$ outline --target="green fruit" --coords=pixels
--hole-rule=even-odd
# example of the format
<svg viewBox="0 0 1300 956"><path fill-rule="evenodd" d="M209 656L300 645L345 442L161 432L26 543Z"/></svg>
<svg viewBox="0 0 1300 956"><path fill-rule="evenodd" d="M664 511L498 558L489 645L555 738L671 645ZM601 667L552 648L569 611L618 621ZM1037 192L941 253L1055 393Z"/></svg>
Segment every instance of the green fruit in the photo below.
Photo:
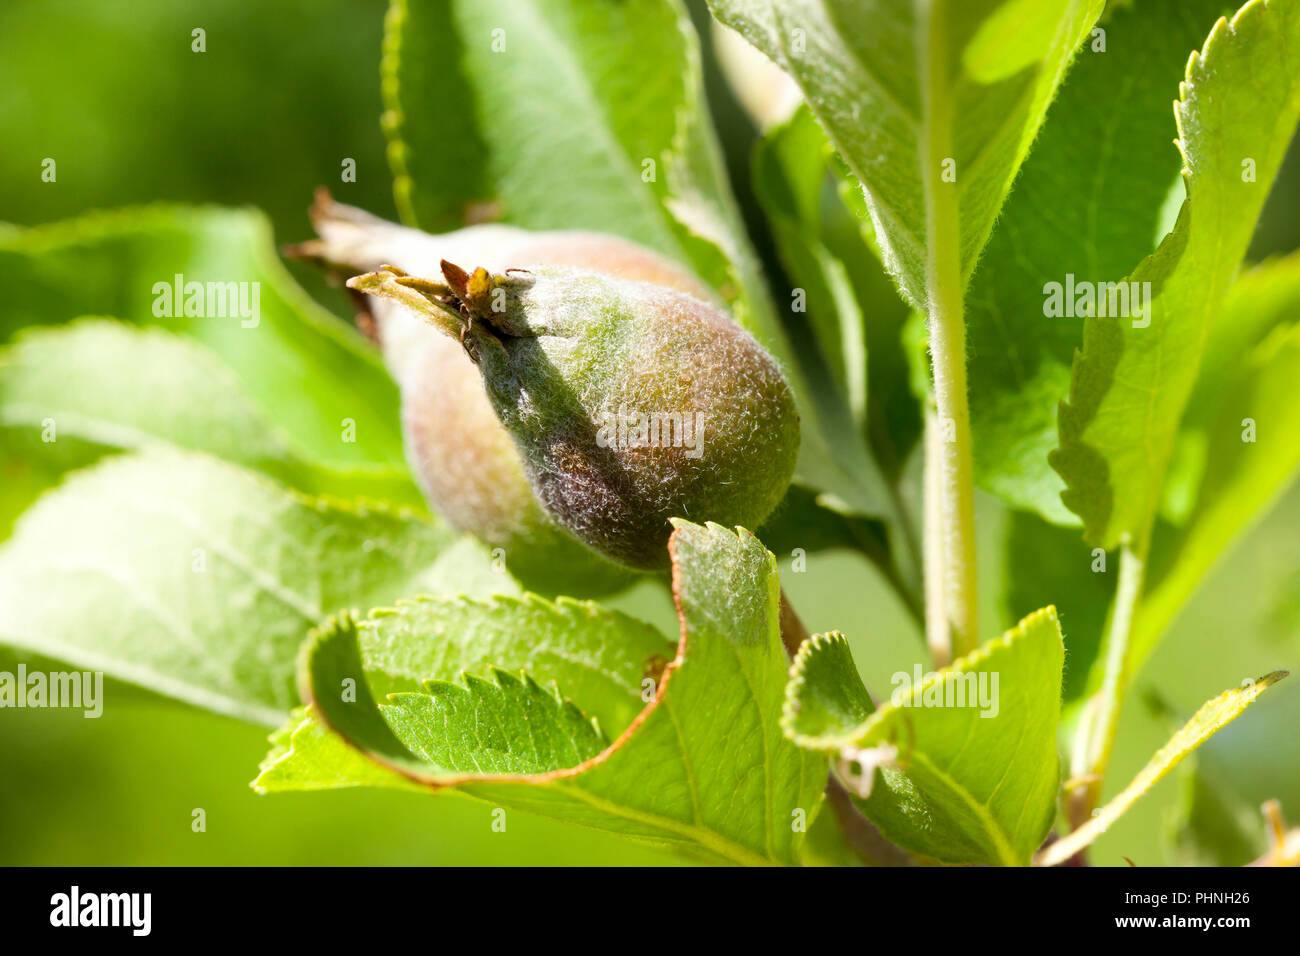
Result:
<svg viewBox="0 0 1300 956"><path fill-rule="evenodd" d="M351 288L401 302L459 342L479 369L494 410L515 444L535 496L562 527L598 552L622 564L641 569L666 568L671 516L757 528L781 500L793 473L799 441L799 424L791 391L775 363L755 340L711 303L675 290L580 269L552 266L493 274L481 267L471 274L444 260L442 281L423 280L392 267L349 280Z"/></svg>
<svg viewBox="0 0 1300 956"><path fill-rule="evenodd" d="M402 429L406 454L417 482L434 509L458 529L501 549L511 572L529 591L597 597L628 584L629 571L597 555L553 522L533 495L515 446L498 421L484 391L480 375L459 344L424 326L409 356L414 373L402 389Z"/></svg>
<svg viewBox="0 0 1300 956"><path fill-rule="evenodd" d="M432 507L458 529L503 550L511 572L530 590L594 597L627 584L632 573L597 554L554 522L534 496L518 453L489 402L478 371L460 343L440 333L417 315L391 302L369 300L376 333L388 367L401 388L403 441L413 474ZM537 233L499 225L476 226L437 236L384 221L361 210L337 203L322 191L311 211L320 238L294 248L295 254L315 259L348 276L392 262L412 271L435 271L442 256L490 262L500 269L551 264L571 265L644 281L656 282L706 298L712 294L683 268L629 241L588 232L570 231Z"/></svg>

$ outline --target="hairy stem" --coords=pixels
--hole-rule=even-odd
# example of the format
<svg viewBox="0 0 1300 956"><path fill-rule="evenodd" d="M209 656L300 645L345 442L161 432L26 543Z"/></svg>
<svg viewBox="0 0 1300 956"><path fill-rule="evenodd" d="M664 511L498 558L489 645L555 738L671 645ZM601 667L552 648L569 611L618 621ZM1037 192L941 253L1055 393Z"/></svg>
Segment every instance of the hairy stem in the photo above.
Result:
<svg viewBox="0 0 1300 956"><path fill-rule="evenodd" d="M1138 549L1126 544L1121 548L1116 595L1110 613L1103 645L1105 657L1103 682L1088 715L1088 723L1082 735L1081 752L1075 755L1076 767L1082 771L1080 785L1069 801L1069 819L1075 828L1087 821L1100 802L1104 778L1112 752L1124 699L1131 680L1130 639L1143 584L1146 546L1144 542Z"/></svg>
<svg viewBox="0 0 1300 956"><path fill-rule="evenodd" d="M941 444L934 410L927 410L925 418L923 483L924 519L924 569L925 623L926 642L935 667L944 667L952 660L952 636L947 612L945 554L943 546Z"/></svg>
<svg viewBox="0 0 1300 956"><path fill-rule="evenodd" d="M932 3L925 3L918 24L918 51L924 63L922 96L924 112L921 155L926 211L927 266L926 298L938 441L927 439L927 448L938 459L935 494L927 496L927 540L938 526L943 557L943 612L949 631L952 656L964 655L976 647L978 639L972 450L968 403L958 196L957 182L964 171L957 169L952 144L953 114L949 86L949 58L944 31Z"/></svg>
<svg viewBox="0 0 1300 956"><path fill-rule="evenodd" d="M955 313L932 307L930 340L934 371L936 411L926 421L925 546L927 565L927 641L939 663L972 652L978 643L976 561L971 435L967 400L963 321L959 304Z"/></svg>

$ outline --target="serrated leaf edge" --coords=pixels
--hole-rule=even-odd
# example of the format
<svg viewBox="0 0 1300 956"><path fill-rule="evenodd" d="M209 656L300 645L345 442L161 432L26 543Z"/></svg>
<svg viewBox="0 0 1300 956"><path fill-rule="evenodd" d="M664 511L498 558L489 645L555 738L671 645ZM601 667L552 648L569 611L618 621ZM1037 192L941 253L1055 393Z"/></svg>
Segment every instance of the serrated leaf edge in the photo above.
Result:
<svg viewBox="0 0 1300 956"><path fill-rule="evenodd" d="M1026 636L1031 628L1047 619L1059 633L1060 627L1059 618L1054 605L1049 605L1030 614L1000 636L980 645L972 652L952 662L948 667L928 673L921 683L912 686L908 692L913 695L923 695L926 689L937 683L942 683L950 673L961 673L975 669L996 651L1010 648L1016 641ZM897 709L892 702L884 702L865 720L851 730L841 734L807 736L794 742L807 749L837 753L845 748L858 746L874 727L886 720Z"/></svg>
<svg viewBox="0 0 1300 956"><path fill-rule="evenodd" d="M1173 109L1177 135L1173 142L1182 160L1180 175L1184 185L1185 197L1174 226L1161 240L1156 249L1145 257L1124 277L1124 282L1142 274L1167 253L1168 248L1185 240L1181 234L1191 215L1194 185L1199 181L1186 145L1189 92L1195 85L1213 74L1224 36L1235 32L1247 18L1265 15L1270 4L1268 0L1249 0L1230 17L1221 16L1211 29L1201 49L1190 52ZM1115 542L1106 537L1110 516L1109 512L1102 518L1100 528L1096 514L1085 514L1071 505L1077 494L1086 494L1086 480L1083 486L1070 476L1074 469L1058 467L1061 455L1068 446L1077 445L1089 422L1078 421L1075 398L1078 384L1091 357L1085 346L1081 345L1075 349L1072 361L1069 396L1058 403L1059 444L1049 455L1049 463L1067 486L1061 493L1062 504L1083 521L1086 541L1112 548L1137 532L1145 535L1145 529L1126 529ZM1162 486L1157 482L1152 493L1158 496ZM1179 411L1180 420L1185 408Z"/></svg>
<svg viewBox="0 0 1300 956"><path fill-rule="evenodd" d="M681 529L676 524L667 544L672 561L673 596L680 628L675 657L665 667L657 684L655 696L634 718L618 737L598 754L577 765L537 774L454 774L435 776L387 759L357 744L330 723L305 675L308 667L300 666L299 671L305 705L314 712L324 727L365 758L430 792L476 784L512 784L530 786L543 786L577 777L606 762L630 741L666 697L672 676L685 662L689 641L687 622L681 596L679 563L675 552ZM678 834L729 861L746 865L771 866L772 860L713 831L659 816L617 807L577 787L566 791L578 799L611 813L639 820ZM490 601L530 603L588 609L589 613L614 614L636 620L620 612L603 609L593 602L562 598L552 602L538 596L526 594L522 598L495 596ZM728 529L711 521L701 526L711 534L724 533L740 537L757 538L745 528ZM326 631L328 623L312 631L300 652L300 665L305 665L319 635ZM418 598L398 604L448 600L435 598ZM377 609L375 616L397 613L391 609ZM337 617L348 616L355 622L355 612L341 612ZM485 603L465 598L466 603Z"/></svg>
<svg viewBox="0 0 1300 956"><path fill-rule="evenodd" d="M358 620L356 611L345 611L333 616L319 628L312 630L300 653L301 690L306 704L315 709L323 723L361 753L396 773L435 791L475 783L516 783L541 785L577 776L606 761L626 744L665 697L673 674L684 662L689 638L678 586L675 546L679 531L675 529L668 542L668 550L673 557L674 575L673 595L680 628L675 658L666 665L656 688L655 696L633 719L627 728L599 754L573 767L559 769L540 774L465 774L433 775L392 763L354 743L341 731L329 725L327 717L306 677L308 670L306 666L318 638L339 621L350 619L359 630L366 622ZM442 598L424 596L396 602L394 607L373 609L366 620L396 615L402 605L441 604L479 605L499 603L553 609L560 613L584 612L588 617L606 615L644 624L637 619L618 611L608 610L591 601L560 597L553 601L527 591L520 597L498 595L486 600L460 597ZM721 527L710 522L706 527L711 531ZM752 534L744 529L736 530L744 535Z"/></svg>
<svg viewBox="0 0 1300 956"><path fill-rule="evenodd" d="M799 646L790 668L780 720L780 725L786 737L802 749L832 752L839 748L827 748L821 744L822 736L803 734L794 729L794 724L799 712L799 697L807 682L805 670L808 662L815 652L834 645L850 646L847 637L840 631L830 631L814 635Z"/></svg>
<svg viewBox="0 0 1300 956"><path fill-rule="evenodd" d="M490 665L487 669L488 677L473 672L461 670L458 680L428 679L421 682L421 691L405 691L388 694L386 699L389 704L400 703L404 698L421 697L436 697L447 689L464 690L474 693L481 692L475 685L481 685L509 692L521 688L528 690L536 689L544 694L562 711L570 712L592 727L601 740L608 744L608 738L601 727L597 718L587 715L577 703L563 694L556 680L541 682L537 680L525 669L512 670Z"/></svg>

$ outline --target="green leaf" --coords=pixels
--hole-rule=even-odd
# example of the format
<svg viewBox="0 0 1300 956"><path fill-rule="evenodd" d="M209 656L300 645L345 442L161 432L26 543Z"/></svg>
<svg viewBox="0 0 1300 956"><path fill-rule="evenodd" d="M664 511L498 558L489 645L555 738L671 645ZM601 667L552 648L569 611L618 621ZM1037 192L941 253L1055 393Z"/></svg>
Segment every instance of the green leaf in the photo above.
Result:
<svg viewBox="0 0 1300 956"><path fill-rule="evenodd" d="M801 110L787 123L773 130L754 152L754 181L785 267L796 288L792 293L791 315L794 320L805 319L808 326L796 329L795 341L806 340L800 357L809 371L808 379L821 412L821 420L834 429L826 438L836 453L830 458L843 474L820 474L817 481L823 489L837 491L852 486L855 475L869 475L878 488L882 480L865 444L867 397L867 344L862 312L845 266L821 241L819 197L828 159L824 137L809 114ZM793 295L803 295L804 301L796 303Z"/></svg>
<svg viewBox="0 0 1300 956"><path fill-rule="evenodd" d="M462 226L472 208L529 229L585 229L623 236L691 266L730 300L747 299L739 319L778 355L784 346L768 306L754 287L758 281L739 219L722 177L718 152L703 104L698 44L684 9L669 0L471 0L394 0L389 11L383 67L387 133L399 207L405 220L433 232Z"/></svg>
<svg viewBox="0 0 1300 956"><path fill-rule="evenodd" d="M865 514L883 514L889 503L870 459L859 460L846 469L837 462L839 426L792 354L726 181L704 103L697 36L678 0L393 0L389 13L383 63L386 132L399 209L407 223L429 230L447 230L487 216L530 229L583 229L623 236L691 267L727 301L738 323L751 332L781 363L797 397L803 422L800 474L820 488L829 489Z"/></svg>
<svg viewBox="0 0 1300 956"><path fill-rule="evenodd" d="M108 459L72 476L27 511L0 552L0 642L103 672L209 709L258 722L278 724L294 703L294 662L305 633L339 607L376 605L422 589L436 557L455 539L448 530L405 512L304 497L243 469L198 454L160 451Z"/></svg>
<svg viewBox="0 0 1300 956"><path fill-rule="evenodd" d="M1154 785L1206 740L1236 718L1266 690L1288 674L1284 671L1277 671L1227 691L1203 705L1186 725L1172 737L1122 791L1103 807L1096 811L1090 820L1066 836L1044 849L1035 862L1041 865L1051 866L1064 862L1092 842Z"/></svg>
<svg viewBox="0 0 1300 956"><path fill-rule="evenodd" d="M1221 304L1249 242L1254 225L1300 116L1300 78L1284 66L1300 51L1300 5L1252 0L1230 21L1220 20L1200 53L1192 56L1176 107L1187 197L1174 229L1128 280L1150 284L1152 298L1145 319L1089 317L1085 322L1083 347L1073 366L1069 402L1060 408L1060 446L1050 461L1068 484L1061 500L1083 519L1088 542L1109 549L1130 538L1142 552L1159 505L1162 485L1180 419L1195 379L1210 321Z"/></svg>
<svg viewBox="0 0 1300 956"><path fill-rule="evenodd" d="M1203 579L1237 539L1263 517L1300 470L1300 397L1295 386L1300 377L1300 324L1279 329L1246 357L1233 388L1225 395L1221 409L1207 436L1207 469L1200 486L1195 509L1172 565L1151 589L1139 609L1131 653L1135 663L1145 659ZM1255 441L1243 441L1245 419L1254 421Z"/></svg>
<svg viewBox="0 0 1300 956"><path fill-rule="evenodd" d="M1207 355L1248 356L1276 328L1300 325L1300 250L1286 256L1269 260L1242 270L1231 286L1222 307L1213 318L1206 344ZM1227 403L1224 395L1238 385L1242 375L1237 362L1208 362L1201 365L1184 419L1184 430L1206 431L1211 425L1213 419Z"/></svg>
<svg viewBox="0 0 1300 956"><path fill-rule="evenodd" d="M1161 837L1168 859L1179 865L1202 866L1295 866L1299 862L1300 830L1287 827L1284 808L1295 807L1295 737L1296 687L1271 697L1266 710L1250 721L1236 722L1215 734L1185 758L1175 771L1179 796L1163 812ZM1144 702L1173 731L1181 722L1173 705L1152 691Z"/></svg>
<svg viewBox="0 0 1300 956"><path fill-rule="evenodd" d="M845 838L844 831L828 802L823 802L821 810L809 825L808 832L802 851L802 863L806 866L831 867L861 867L867 865Z"/></svg>
<svg viewBox="0 0 1300 956"><path fill-rule="evenodd" d="M0 540L7 538L14 522L39 496L59 481L66 472L89 465L103 455L104 447L71 438L55 443L42 442L39 429L0 426L0 500Z"/></svg>
<svg viewBox="0 0 1300 956"><path fill-rule="evenodd" d="M1219 15L1235 8L1222 0L1145 0L1128 6L1111 5L1101 23L1105 34L1085 42L1059 92L1010 194L971 282L967 303L970 396L976 481L1014 506L1034 510L1056 524L1078 525L1078 519L1059 500L1064 484L1046 460L1057 443L1057 405L1068 394L1072 357L1082 337L1082 319L1045 316L1046 284L1066 282L1067 273L1081 282L1117 281L1153 250L1171 224L1165 221L1168 196L1182 197L1177 151L1170 146L1172 84Z"/></svg>
<svg viewBox="0 0 1300 956"><path fill-rule="evenodd" d="M1063 643L1054 609L1049 607L1025 618L1017 627L939 672L913 683L912 675L896 674L890 702L872 712L864 690L853 688L857 675L843 638L824 639L803 653L787 692L786 729L802 746L839 755L842 773L869 795L858 805L886 838L906 850L946 862L1025 865L1044 838L1055 814L1058 777L1056 730L1059 717Z"/></svg>
<svg viewBox="0 0 1300 956"><path fill-rule="evenodd" d="M697 55L684 32L677 7L659 2L577 4L556 0L457 2L453 0L401 0L390 9L384 68L387 128L404 218L436 232L461 226L468 202L499 202L508 221L533 229L585 228L624 236L670 256L681 251L665 201L676 186L667 173L643 180L643 159L669 168L683 161L678 109L694 109Z"/></svg>
<svg viewBox="0 0 1300 956"><path fill-rule="evenodd" d="M808 103L865 189L874 227L886 264L909 300L924 308L930 301L934 249L951 244L961 280L968 278L1073 52L1101 12L1101 0L1046 4L1033 0L934 0L928 4L911 0L816 0L804 4L781 0L709 0L714 14L782 66L803 89ZM943 162L955 160L955 182L941 180Z"/></svg>
<svg viewBox="0 0 1300 956"><path fill-rule="evenodd" d="M495 775L536 774L577 766L598 756L609 743L599 727L571 702L562 698L554 684L548 692L525 673L517 678L500 669L492 669L492 682L469 674L462 675L463 684L446 681L425 680L419 693L394 694L380 708L386 721L411 752L428 765L446 773Z"/></svg>
<svg viewBox="0 0 1300 956"><path fill-rule="evenodd" d="M12 345L0 351L0 423L40 428L44 419L51 419L58 439L69 433L106 446L127 449L160 443L191 447L228 460L256 467L259 462L289 457L288 445L245 394L237 379L210 351L199 344L159 329L138 329L110 319L83 318L63 327L24 329Z"/></svg>
<svg viewBox="0 0 1300 956"><path fill-rule="evenodd" d="M394 774L385 767L368 758L325 725L311 707L295 709L288 722L269 736L272 748L262 762L256 785L261 792L296 790L309 791L361 786L387 787L420 791L420 785Z"/></svg>
<svg viewBox="0 0 1300 956"><path fill-rule="evenodd" d="M63 327L25 329L13 344L0 350L0 428L28 431L29 466L46 476L46 487L67 470L90 463L89 447L101 453L168 446L204 452L267 474L300 490L344 497L354 494L423 508L423 500L406 471L378 466L367 469L330 468L305 461L248 395L236 377L209 349L193 340L155 328L140 328L106 319L85 318ZM69 441L77 451L69 454Z"/></svg>
<svg viewBox="0 0 1300 956"><path fill-rule="evenodd" d="M671 645L652 629L624 615L565 600L420 601L375 614L358 624L342 618L319 633L305 662L314 704L330 726L394 772L395 786L414 781L432 789L454 786L481 799L672 846L716 862L795 863L802 836L792 825L799 810L813 819L825 781L825 760L798 750L783 738L777 721L787 665L779 634L778 587L774 559L751 534L679 522L670 546L674 559L674 586L683 635L670 664ZM483 674L492 669L526 672L538 684L554 683L615 742L585 762L568 762L553 751L546 768L525 777L452 769L419 759L433 721L394 720L387 695L418 693L424 681L460 681L460 673ZM296 789L313 780L306 758L291 750L278 756L254 786L273 790L287 780ZM525 758L516 728L503 728L490 766ZM466 748L453 756L440 741L439 760L463 764L478 758ZM353 702L339 694L347 677L358 677ZM448 731L463 746L469 722ZM338 761L326 768L329 782L339 785ZM294 732L316 741L308 724ZM422 702L426 715L436 704Z"/></svg>
<svg viewBox="0 0 1300 956"><path fill-rule="evenodd" d="M434 775L440 768L424 768L396 738L377 707L358 706L345 698L343 681L353 680L359 703L386 701L390 696L420 692L427 680L456 681L464 673L484 675L492 670L525 671L536 680L557 683L605 728L622 730L644 707L643 692L652 692L673 651L673 645L651 627L623 614L603 611L595 604L563 598L554 603L527 593L519 597L421 599L374 611L360 623L341 616L320 629L305 652L303 683L321 716L346 737L370 750L401 760L418 775Z"/></svg>
<svg viewBox="0 0 1300 956"><path fill-rule="evenodd" d="M860 430L865 426L866 407L867 339L862 313L847 265L828 248L823 233L823 192L833 187L829 175L831 147L806 107L800 107L787 121L771 129L756 147L753 160L754 187L773 232L785 269L797 288L807 297L800 312L791 311L793 318L808 323L802 332L815 343L819 357L830 372L840 401L849 408ZM858 244L870 265L870 250L859 240Z"/></svg>
<svg viewBox="0 0 1300 956"><path fill-rule="evenodd" d="M753 185L771 228L785 270L793 285L789 323L809 369L808 379L823 407L824 420L838 429L831 437L840 466L853 470L878 467L867 456L863 440L868 435L880 467L895 480L920 431L920 410L908 380L906 361L902 353L901 330L911 311L899 297L849 203L861 202L860 188L841 189L847 175L826 136L806 107L800 107L787 121L770 130L756 148L753 161ZM795 312L795 293L802 297Z"/></svg>
<svg viewBox="0 0 1300 956"><path fill-rule="evenodd" d="M1055 605L1066 640L1066 661L1062 694L1067 704L1096 689L1089 684L1090 669L1098 659L1108 613L1114 595L1118 554L1097 555L1083 543L1076 529L1056 526L1029 512L1015 511L1007 516L1004 542L1003 605L1008 619L1019 619L1031 609L1043 606L1052 595L1064 591ZM1062 582L1069 581L1069 587L1062 589Z"/></svg>
<svg viewBox="0 0 1300 956"><path fill-rule="evenodd" d="M906 517L887 489L886 480L897 481L907 455L919 436L921 416L902 355L901 328L909 313L839 194L838 158L811 114L802 106L788 121L772 129L754 151L754 186L771 227L787 274L792 282L790 323L818 414L817 423L834 467L810 471L805 457L804 478L844 503L846 510L885 516L897 545L903 545L911 531ZM865 500L859 489L870 488Z"/></svg>
<svg viewBox="0 0 1300 956"><path fill-rule="evenodd" d="M1205 354L1236 356L1232 362L1213 362L1203 365L1178 439L1184 456L1195 458L1196 467L1188 479L1191 501L1182 527L1158 526L1154 537L1151 580L1137 610L1129 651L1133 671L1140 668L1201 584L1238 541L1266 515L1300 471L1300 446L1292 438L1300 429L1300 403L1292 386L1300 374L1300 256L1294 256L1248 270L1236 281L1214 324ZM1061 539L1070 533L1062 528L1059 534L1040 535L1045 550L1035 551L1019 541L1020 559L1013 566L1014 590L1033 592L1034 586L1054 579L1044 576L1068 554L1076 570L1087 558L1087 548ZM1102 686L1102 668L1092 643L1079 654L1080 619L1065 617L1071 625L1070 666L1067 672L1067 700ZM1085 634L1096 634L1096 604L1090 604ZM1253 420L1255 442L1247 441L1246 419ZM1088 589L1076 589L1073 598L1077 609ZM1090 667L1085 686L1076 679Z"/></svg>
<svg viewBox="0 0 1300 956"><path fill-rule="evenodd" d="M1244 725L1236 725L1208 739L1195 751L1187 755L1175 771L1178 787L1177 800L1164 808L1161 821L1161 841L1170 860L1181 866L1244 866L1262 855L1268 847L1260 802L1248 800L1238 789L1242 776L1233 772L1231 757L1242 741L1231 739ZM1143 701L1147 710L1173 733L1185 722L1176 718L1177 708L1154 690L1148 690ZM1248 787L1269 786L1264 779L1252 779ZM1252 727L1257 730L1263 723L1258 721Z"/></svg>
<svg viewBox="0 0 1300 956"><path fill-rule="evenodd" d="M91 214L75 220L0 235L0 340L25 326L61 324L83 315L111 315L134 324L158 326L204 343L229 367L247 395L308 460L340 466L377 465L404 470L396 388L377 357L356 333L318 306L293 282L276 256L266 218L250 211L159 206ZM165 315L162 287L173 287L179 274L185 283L243 283L249 306L256 290L257 314L247 320L227 305L225 317L184 314L184 300ZM344 440L349 431L355 432L355 441Z"/></svg>
<svg viewBox="0 0 1300 956"><path fill-rule="evenodd" d="M783 713L782 726L787 736L800 746L812 749L823 749L818 739L860 726L874 712L875 707L858 674L847 638L837 631L813 636L800 646L791 669Z"/></svg>

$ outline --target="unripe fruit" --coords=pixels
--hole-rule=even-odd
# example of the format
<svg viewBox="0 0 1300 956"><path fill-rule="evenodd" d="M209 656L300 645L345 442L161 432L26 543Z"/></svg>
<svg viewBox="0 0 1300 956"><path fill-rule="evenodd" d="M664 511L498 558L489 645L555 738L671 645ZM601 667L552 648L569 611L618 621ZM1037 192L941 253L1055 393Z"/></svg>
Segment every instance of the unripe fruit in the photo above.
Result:
<svg viewBox="0 0 1300 956"><path fill-rule="evenodd" d="M420 317L393 302L367 300L386 364L401 389L403 441L417 482L435 510L458 529L504 550L510 570L528 588L544 592L594 596L626 584L632 572L599 556L554 522L535 498L514 445L489 402L478 371L460 343L438 332ZM707 298L712 294L686 270L633 243L618 238L577 231L537 233L500 225L475 226L439 236L392 224L363 211L335 202L322 190L311 212L320 238L295 247L292 253L321 261L346 277L392 262L413 272L435 272L442 256L489 263L497 268L570 265L661 284Z"/></svg>
<svg viewBox="0 0 1300 956"><path fill-rule="evenodd" d="M641 569L666 568L671 516L757 528L781 500L793 473L799 441L799 424L791 391L771 357L721 310L697 297L660 286L561 266L493 274L481 267L471 274L444 260L442 282L418 278L392 267L349 280L351 288L399 301L459 341L478 366L493 406L519 452L534 493L557 522L586 544L617 562Z"/></svg>

